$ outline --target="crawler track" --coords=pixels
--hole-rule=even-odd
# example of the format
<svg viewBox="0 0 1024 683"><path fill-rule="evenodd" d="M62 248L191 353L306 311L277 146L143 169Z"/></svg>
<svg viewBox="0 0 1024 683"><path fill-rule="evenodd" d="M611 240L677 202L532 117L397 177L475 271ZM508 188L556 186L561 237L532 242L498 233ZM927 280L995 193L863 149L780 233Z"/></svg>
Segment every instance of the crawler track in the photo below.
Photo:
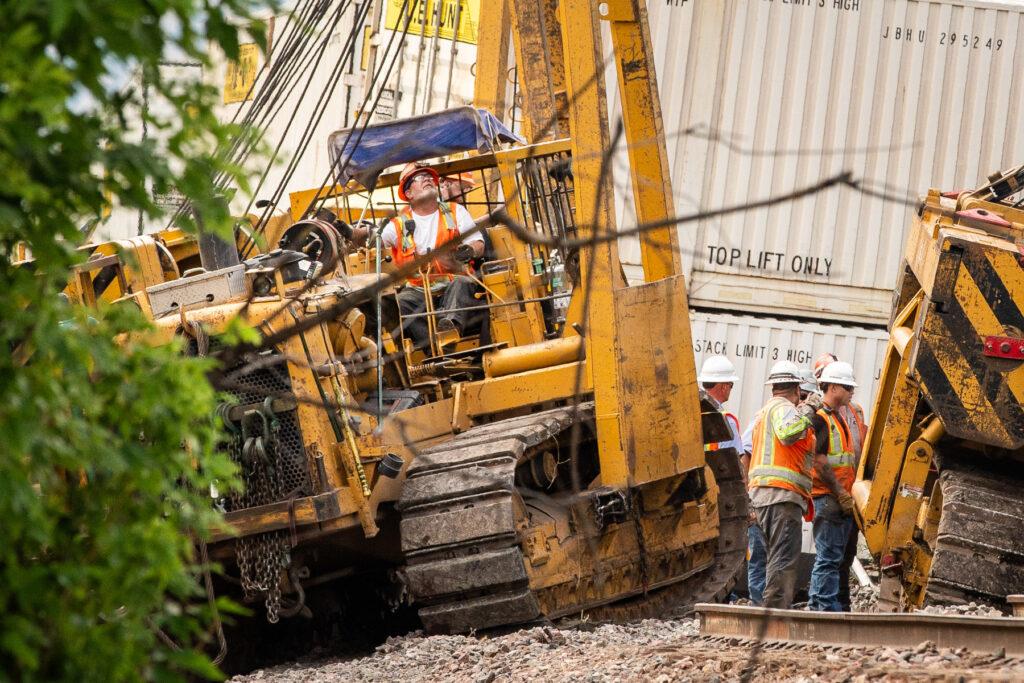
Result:
<svg viewBox="0 0 1024 683"><path fill-rule="evenodd" d="M1024 536L1021 532L1021 521L1024 517L1024 480L1005 473L965 465L946 458L943 462L939 481L943 495L942 510L927 589L926 602L936 604L953 604L976 600L992 601L1005 607L1005 596L1024 592Z"/></svg>
<svg viewBox="0 0 1024 683"><path fill-rule="evenodd" d="M719 532L713 564L694 576L673 585L634 599L610 604L590 612L594 619L625 621L689 612L692 606L700 602L717 602L725 599L735 583L737 572L743 563L747 551L748 499L743 483L741 466L737 455L731 450L724 449L706 453L706 461L719 487L718 507L719 511Z"/></svg>
<svg viewBox="0 0 1024 683"><path fill-rule="evenodd" d="M401 527L402 548L408 562L405 572L408 587L428 632L458 633L558 616L574 610L562 609L559 614L542 614L541 603L531 589L519 537L522 502L515 488L515 467L533 448L541 448L573 424L573 420L592 421L594 405L587 403L576 409L567 407L475 427L451 440L420 452L409 472L398 506L403 516ZM733 451L716 451L707 459L719 486L718 510L721 535L715 543L713 560L671 584L636 597L620 605L604 607L595 611L596 618L632 618L666 612L703 599L711 599L728 587L742 561L746 536L746 501L738 459ZM594 607L588 604L577 604L575 610Z"/></svg>

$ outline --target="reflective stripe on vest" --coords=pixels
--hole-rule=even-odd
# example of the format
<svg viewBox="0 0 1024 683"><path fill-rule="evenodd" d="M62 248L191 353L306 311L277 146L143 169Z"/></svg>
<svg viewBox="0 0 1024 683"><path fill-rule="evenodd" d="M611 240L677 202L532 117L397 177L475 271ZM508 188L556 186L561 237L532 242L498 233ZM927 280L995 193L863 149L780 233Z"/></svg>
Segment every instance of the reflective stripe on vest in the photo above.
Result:
<svg viewBox="0 0 1024 683"><path fill-rule="evenodd" d="M392 249L393 264L400 269L418 257L414 234L404 230L404 221L413 217L411 207L407 206L392 220L396 233L396 241ZM434 249L440 248L444 244L455 239L459 236L458 224L455 215L455 203L451 202L446 205L439 205L437 234ZM435 258L430 263L426 271L420 270L420 276L407 277L408 284L417 287L423 287L424 278L434 281L443 280L452 281L457 273L450 271Z"/></svg>
<svg viewBox="0 0 1024 683"><path fill-rule="evenodd" d="M787 489L808 498L812 487L811 468L811 461L814 444L814 431L804 427L804 436L792 444L786 445L775 435L772 424L772 411L792 406L789 401L780 397L775 397L766 404L755 418L749 478L749 487L767 487Z"/></svg>
<svg viewBox="0 0 1024 683"><path fill-rule="evenodd" d="M777 480L787 482L795 485L805 490L810 490L812 483L812 478L782 467L766 465L761 465L751 468L749 476L752 485L755 479L762 480ZM773 485L766 483L759 483L759 485Z"/></svg>
<svg viewBox="0 0 1024 683"><path fill-rule="evenodd" d="M706 443L704 446L704 452L712 452L731 447L737 439L739 432L739 427L738 418L734 415L724 410L720 410L728 425L729 423L733 428L730 429L732 436L731 440L713 443Z"/></svg>
<svg viewBox="0 0 1024 683"><path fill-rule="evenodd" d="M828 463L832 468L838 482L843 489L850 493L856 474L854 468L854 455L852 451L850 428L836 412L829 412L824 408L820 408L817 414L824 419L828 432ZM815 474L813 478L812 496L825 495L832 493L831 489Z"/></svg>

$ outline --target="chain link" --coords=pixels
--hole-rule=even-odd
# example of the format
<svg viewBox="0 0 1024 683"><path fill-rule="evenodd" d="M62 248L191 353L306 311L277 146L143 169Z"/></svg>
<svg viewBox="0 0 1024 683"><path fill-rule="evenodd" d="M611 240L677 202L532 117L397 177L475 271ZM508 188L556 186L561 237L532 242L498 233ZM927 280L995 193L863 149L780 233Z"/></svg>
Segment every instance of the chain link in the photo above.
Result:
<svg viewBox="0 0 1024 683"><path fill-rule="evenodd" d="M276 461L278 424L267 406L262 413L252 412L243 418L243 430L230 442L229 455L241 466L244 485L244 492L234 494L231 499L232 509L239 510L278 502L285 497L282 470ZM251 601L264 594L268 622L278 623L281 599L280 580L281 574L291 563L289 538L285 531L274 531L240 537L236 542L236 560L239 568L244 600ZM261 428L253 435L247 427L254 422Z"/></svg>

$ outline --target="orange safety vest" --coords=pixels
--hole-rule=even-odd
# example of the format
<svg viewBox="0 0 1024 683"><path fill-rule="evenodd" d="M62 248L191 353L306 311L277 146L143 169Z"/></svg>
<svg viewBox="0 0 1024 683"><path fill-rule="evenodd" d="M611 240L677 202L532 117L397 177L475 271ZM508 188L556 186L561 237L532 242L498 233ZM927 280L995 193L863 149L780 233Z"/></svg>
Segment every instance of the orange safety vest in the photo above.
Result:
<svg viewBox="0 0 1024 683"><path fill-rule="evenodd" d="M728 441L713 443L705 443L704 448L705 452L711 452L730 447L734 442L737 436L741 434L739 427L738 417L726 411L720 411L725 418L727 422L733 426L733 433L734 437Z"/></svg>
<svg viewBox="0 0 1024 683"><path fill-rule="evenodd" d="M834 472L838 483L849 493L855 480L854 457L849 428L836 413L827 411L822 407L817 412L825 421L828 432L828 461ZM813 477L812 496L827 495L832 493L831 489L814 473Z"/></svg>
<svg viewBox="0 0 1024 683"><path fill-rule="evenodd" d="M749 488L770 487L787 489L809 499L812 486L812 462L815 439L813 429L808 428L802 437L793 444L786 445L777 438L772 427L770 416L775 409L791 405L789 401L780 397L774 397L764 406L755 418L752 437L752 449L749 473Z"/></svg>
<svg viewBox="0 0 1024 683"><path fill-rule="evenodd" d="M396 234L396 241L392 249L393 264L400 269L419 256L413 234L404 230L404 222L412 217L411 207L406 206L392 221ZM456 202L448 202L448 211L440 206L438 210L439 216L437 235L434 249L440 248L444 244L458 237L460 233L455 217L456 213ZM425 271L420 269L420 276L408 277L407 282L412 286L423 287L424 277L431 281L445 280L452 281L456 275L464 271L452 271L435 258Z"/></svg>

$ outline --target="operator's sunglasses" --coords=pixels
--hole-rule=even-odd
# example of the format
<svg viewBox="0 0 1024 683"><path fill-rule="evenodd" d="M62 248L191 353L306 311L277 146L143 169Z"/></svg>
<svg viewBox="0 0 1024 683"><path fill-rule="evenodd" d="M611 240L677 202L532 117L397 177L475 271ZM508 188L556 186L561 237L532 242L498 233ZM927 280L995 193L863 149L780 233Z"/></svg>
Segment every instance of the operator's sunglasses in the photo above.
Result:
<svg viewBox="0 0 1024 683"><path fill-rule="evenodd" d="M407 189L416 183L423 181L428 181L433 182L433 178L431 174L427 173L421 173L413 176L407 180L404 187Z"/></svg>

